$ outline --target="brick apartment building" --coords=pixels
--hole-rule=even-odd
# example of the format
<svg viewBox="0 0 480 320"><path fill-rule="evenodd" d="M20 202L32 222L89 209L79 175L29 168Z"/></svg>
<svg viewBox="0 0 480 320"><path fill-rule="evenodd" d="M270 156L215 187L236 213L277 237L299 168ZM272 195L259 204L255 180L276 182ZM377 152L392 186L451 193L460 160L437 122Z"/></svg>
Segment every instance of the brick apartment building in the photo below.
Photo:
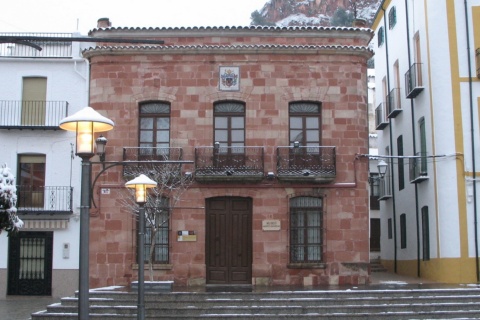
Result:
<svg viewBox="0 0 480 320"><path fill-rule="evenodd" d="M193 182L177 204L159 221L163 221L157 242L154 268L155 280L172 280L176 285L189 286L216 284L276 285L361 284L369 281L368 161L356 155L368 153L367 60L373 55L367 46L372 36L371 29L356 28L288 27L117 28L100 26L89 33L91 37L164 40L164 45L126 44L122 46L100 43L82 53L91 62L90 106L115 122L115 129L104 134L108 139L106 161L136 160L147 154L192 162L181 167L182 175L191 173ZM136 278L136 216L119 201L125 182L122 166L115 166L101 175L93 190L96 207L91 210L90 249L90 286L127 285Z"/></svg>

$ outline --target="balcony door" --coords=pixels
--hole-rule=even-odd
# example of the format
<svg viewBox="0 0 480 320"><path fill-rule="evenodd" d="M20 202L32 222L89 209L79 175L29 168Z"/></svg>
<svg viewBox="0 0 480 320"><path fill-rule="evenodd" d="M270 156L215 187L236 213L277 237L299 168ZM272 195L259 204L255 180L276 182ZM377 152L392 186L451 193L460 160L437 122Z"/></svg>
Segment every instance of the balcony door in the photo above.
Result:
<svg viewBox="0 0 480 320"><path fill-rule="evenodd" d="M244 165L245 161L245 106L242 102L227 101L225 102L220 102L215 104L214 109L214 141L215 145L214 156L214 166L217 168L238 168Z"/></svg>
<svg viewBox="0 0 480 320"><path fill-rule="evenodd" d="M23 80L22 103L21 120L21 124L25 126L32 126L45 125L46 111L47 78L43 77L24 77Z"/></svg>
<svg viewBox="0 0 480 320"><path fill-rule="evenodd" d="M18 167L19 169L17 181L18 187L18 204L19 208L44 208L45 178L45 155L19 155L19 163Z"/></svg>
<svg viewBox="0 0 480 320"><path fill-rule="evenodd" d="M252 252L253 248L252 231L252 198L228 197L218 197L216 198L207 199L206 208L206 256L207 284L251 284L252 270Z"/></svg>
<svg viewBox="0 0 480 320"><path fill-rule="evenodd" d="M321 145L321 130L320 104L311 102L296 102L290 104L289 109L290 146L295 146L297 145L303 148L292 148L290 156L290 168L302 169L303 168L316 168L317 166L321 166L321 149L317 147Z"/></svg>

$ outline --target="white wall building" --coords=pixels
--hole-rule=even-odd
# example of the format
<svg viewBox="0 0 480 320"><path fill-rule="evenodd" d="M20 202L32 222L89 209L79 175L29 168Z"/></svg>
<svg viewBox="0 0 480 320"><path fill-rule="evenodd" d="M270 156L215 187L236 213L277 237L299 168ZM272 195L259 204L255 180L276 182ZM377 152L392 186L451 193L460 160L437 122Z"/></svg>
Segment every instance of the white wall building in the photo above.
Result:
<svg viewBox="0 0 480 320"><path fill-rule="evenodd" d="M0 163L8 166L16 177L18 215L26 224L16 236L7 237L7 232L0 233L0 251L5 258L0 260L0 296L11 295L51 295L57 297L70 295L78 288L79 240L80 163L79 157L73 157L75 134L58 129L59 120L88 105L88 89L89 69L87 61L81 57L81 44L67 39L80 36L75 34L1 34L11 36L34 36L65 37L65 42L35 41L42 48L41 52L24 44L2 43L0 49Z"/></svg>
<svg viewBox="0 0 480 320"><path fill-rule="evenodd" d="M479 229L477 221L480 214L480 199L477 181L480 165L479 107L480 103L480 83L477 77L476 51L480 46L480 0L457 1L453 0L383 0L372 28L376 31L374 40L376 80L376 127L378 135L378 152L389 165L389 171L381 186L382 263L392 271L439 281L456 283L475 282L479 281Z"/></svg>

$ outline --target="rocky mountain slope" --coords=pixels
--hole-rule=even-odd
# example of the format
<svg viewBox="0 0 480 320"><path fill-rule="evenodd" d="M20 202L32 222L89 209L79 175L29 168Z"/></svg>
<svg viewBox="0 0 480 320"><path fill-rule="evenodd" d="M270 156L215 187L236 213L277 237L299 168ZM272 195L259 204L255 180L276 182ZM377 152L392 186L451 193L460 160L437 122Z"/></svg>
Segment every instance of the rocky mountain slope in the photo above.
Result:
<svg viewBox="0 0 480 320"><path fill-rule="evenodd" d="M330 26L334 16L338 9L345 15L349 15L350 19L357 18L362 18L366 20L369 27L382 0L269 0L261 10L257 12L259 20L256 24L264 24L282 26ZM341 12L336 14L343 14Z"/></svg>

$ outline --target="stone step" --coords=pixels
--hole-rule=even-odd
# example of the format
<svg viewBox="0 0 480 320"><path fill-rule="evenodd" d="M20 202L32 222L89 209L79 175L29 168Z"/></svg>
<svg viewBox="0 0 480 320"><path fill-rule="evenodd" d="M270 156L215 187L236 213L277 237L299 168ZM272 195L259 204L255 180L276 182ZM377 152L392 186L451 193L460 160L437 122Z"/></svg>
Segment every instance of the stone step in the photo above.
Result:
<svg viewBox="0 0 480 320"><path fill-rule="evenodd" d="M349 297L344 299L319 297L317 298L287 298L265 297L258 299L252 298L236 299L227 297L193 301L175 300L177 301L161 300L145 300L145 307L170 308L177 308L188 307L192 305L205 307L218 306L256 306L260 304L264 306L274 306L293 305L307 307L313 305L337 306L348 305L355 305L376 304L386 305L393 304L410 304L421 303L426 304L454 302L471 303L480 303L480 296L475 295L437 296L434 295L430 296L425 296L417 297L413 296L407 297L391 297L387 296L381 297L368 296L356 297ZM98 298L90 298L90 306L115 306L119 304L119 300ZM78 303L77 298L63 298L61 301L61 306L76 307ZM137 306L137 299L135 295L134 299L128 300L121 300L123 306Z"/></svg>
<svg viewBox="0 0 480 320"><path fill-rule="evenodd" d="M388 271L382 264L380 260L375 259L370 261L370 271L373 272L386 272Z"/></svg>
<svg viewBox="0 0 480 320"><path fill-rule="evenodd" d="M272 306L266 306L261 304L244 306L234 305L202 307L195 306L181 307L147 307L145 314L150 316L159 315L167 316L180 315L186 317L193 317L197 315L234 314L244 314L248 315L253 314L271 315L288 314L292 315L311 314L339 314L343 313L354 314L358 313L379 314L383 313L387 308L389 312L411 312L418 313L422 312L461 311L465 310L472 311L476 311L480 315L480 305L475 302L470 303L438 303L424 304L420 303L414 304L388 304L340 305L334 306L316 305L304 306L294 305ZM90 312L96 314L102 314L135 315L137 310L136 306L90 306ZM77 307L70 306L56 306L47 308L47 313L76 313Z"/></svg>
<svg viewBox="0 0 480 320"><path fill-rule="evenodd" d="M232 299L249 299L253 300L263 299L267 297L273 299L317 299L315 298L344 299L361 298L370 297L376 299L384 297L394 298L423 297L434 296L432 297L475 296L480 296L480 287L464 288L453 288L446 286L444 288L416 289L396 289L374 290L364 289L329 290L281 291L276 291L230 292L160 292L156 293L148 292L145 293L145 301L191 301L198 302L199 300ZM104 300L133 301L137 300L137 292L109 291L92 291L89 295L90 299ZM75 297L65 298L65 300L77 298Z"/></svg>
<svg viewBox="0 0 480 320"><path fill-rule="evenodd" d="M480 313L480 288L445 288L430 289L354 290L330 290L251 292L176 292L145 293L146 319L281 319L285 318L304 319L354 319L358 318L379 319L476 319ZM92 290L90 294L90 319L136 319L137 305L137 296L135 292L110 291ZM48 306L46 311L32 314L32 320L60 320L77 319L77 297L66 297L59 303Z"/></svg>

